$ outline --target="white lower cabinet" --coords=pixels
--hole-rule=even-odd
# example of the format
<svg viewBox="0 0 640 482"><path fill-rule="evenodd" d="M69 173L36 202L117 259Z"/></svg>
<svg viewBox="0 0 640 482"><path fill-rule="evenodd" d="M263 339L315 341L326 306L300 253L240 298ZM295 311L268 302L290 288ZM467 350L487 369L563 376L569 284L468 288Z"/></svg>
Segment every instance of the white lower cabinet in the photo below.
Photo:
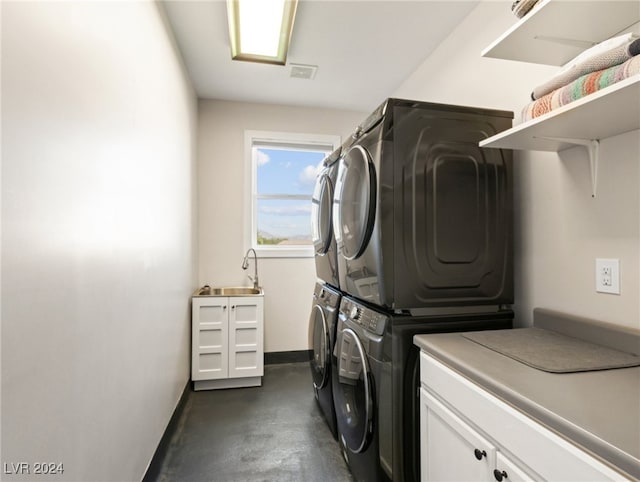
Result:
<svg viewBox="0 0 640 482"><path fill-rule="evenodd" d="M575 445L553 432L425 353L421 353L420 365L421 375L420 403L421 409L421 478L423 482L432 481L555 481L598 482L628 479Z"/></svg>
<svg viewBox="0 0 640 482"><path fill-rule="evenodd" d="M496 449L491 443L438 401L423 388L421 392L421 455L422 480L439 481L492 481L492 470L495 465Z"/></svg>
<svg viewBox="0 0 640 482"><path fill-rule="evenodd" d="M192 302L192 363L191 372L195 390L256 386L260 386L264 368L263 331L263 298L259 295L242 297L193 297Z"/></svg>
<svg viewBox="0 0 640 482"><path fill-rule="evenodd" d="M521 466L511 460L505 455L498 451L496 458L496 468L493 472L495 480L500 479L513 482L532 482L540 479L539 477L533 476L525 471Z"/></svg>

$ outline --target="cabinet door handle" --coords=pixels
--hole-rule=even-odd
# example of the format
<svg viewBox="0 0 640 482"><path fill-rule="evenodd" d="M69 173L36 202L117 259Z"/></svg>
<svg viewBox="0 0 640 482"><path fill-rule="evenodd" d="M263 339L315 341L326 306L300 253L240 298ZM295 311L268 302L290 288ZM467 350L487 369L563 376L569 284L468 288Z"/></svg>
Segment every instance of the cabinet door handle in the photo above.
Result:
<svg viewBox="0 0 640 482"><path fill-rule="evenodd" d="M227 306L225 305L223 305L222 309L225 310L227 309Z"/></svg>
<svg viewBox="0 0 640 482"><path fill-rule="evenodd" d="M232 310L235 309L235 305L232 305L231 308Z"/></svg>
<svg viewBox="0 0 640 482"><path fill-rule="evenodd" d="M500 482L504 479L507 479L508 477L508 473L507 475L506 471L500 471L496 469L493 471L494 477L498 482Z"/></svg>
<svg viewBox="0 0 640 482"><path fill-rule="evenodd" d="M474 455L476 459L480 461L484 457L486 457L486 451L482 450L482 451L476 448L474 451Z"/></svg>

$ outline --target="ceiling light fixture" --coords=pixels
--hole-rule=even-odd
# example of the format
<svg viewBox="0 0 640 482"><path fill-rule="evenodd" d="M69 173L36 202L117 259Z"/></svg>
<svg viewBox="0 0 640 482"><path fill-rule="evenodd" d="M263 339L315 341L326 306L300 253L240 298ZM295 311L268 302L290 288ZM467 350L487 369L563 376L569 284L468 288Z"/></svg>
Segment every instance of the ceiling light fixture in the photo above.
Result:
<svg viewBox="0 0 640 482"><path fill-rule="evenodd" d="M281 65L285 65L298 0L227 0L227 10L230 36L232 59Z"/></svg>

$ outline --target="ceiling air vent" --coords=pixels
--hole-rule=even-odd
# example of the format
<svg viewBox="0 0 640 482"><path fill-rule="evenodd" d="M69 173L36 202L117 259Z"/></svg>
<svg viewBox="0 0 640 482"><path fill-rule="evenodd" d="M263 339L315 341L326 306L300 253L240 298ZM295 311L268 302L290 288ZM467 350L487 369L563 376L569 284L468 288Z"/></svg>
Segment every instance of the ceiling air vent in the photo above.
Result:
<svg viewBox="0 0 640 482"><path fill-rule="evenodd" d="M315 77L317 70L317 66L314 65L296 64L291 63L290 66L291 66L290 77L294 78L305 79L312 79Z"/></svg>

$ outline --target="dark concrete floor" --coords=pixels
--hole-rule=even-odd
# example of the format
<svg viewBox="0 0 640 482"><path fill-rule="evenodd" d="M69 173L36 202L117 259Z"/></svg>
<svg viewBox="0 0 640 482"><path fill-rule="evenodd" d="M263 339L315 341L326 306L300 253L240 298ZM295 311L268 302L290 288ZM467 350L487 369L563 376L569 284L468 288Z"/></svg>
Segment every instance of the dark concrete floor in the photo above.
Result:
<svg viewBox="0 0 640 482"><path fill-rule="evenodd" d="M160 470L158 482L235 481L255 481L336 482L353 480L339 450L338 442L333 437L314 398L308 362L266 366L262 387L190 392Z"/></svg>

